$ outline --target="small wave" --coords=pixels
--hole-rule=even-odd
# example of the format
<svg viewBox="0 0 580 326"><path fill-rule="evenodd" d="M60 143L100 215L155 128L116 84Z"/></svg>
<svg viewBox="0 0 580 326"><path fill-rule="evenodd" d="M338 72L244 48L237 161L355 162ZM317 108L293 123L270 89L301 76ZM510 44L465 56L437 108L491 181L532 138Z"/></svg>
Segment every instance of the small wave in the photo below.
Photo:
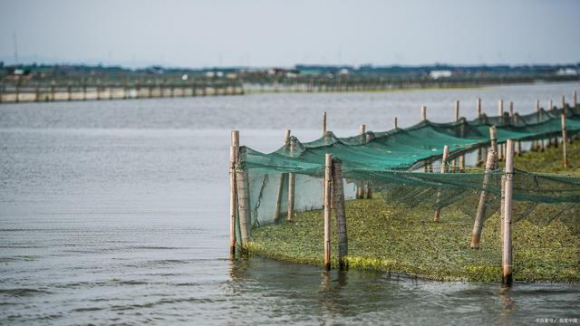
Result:
<svg viewBox="0 0 580 326"><path fill-rule="evenodd" d="M27 288L16 288L14 289L0 289L0 295L5 295L15 297L29 297L37 295L50 294L50 292L43 290Z"/></svg>

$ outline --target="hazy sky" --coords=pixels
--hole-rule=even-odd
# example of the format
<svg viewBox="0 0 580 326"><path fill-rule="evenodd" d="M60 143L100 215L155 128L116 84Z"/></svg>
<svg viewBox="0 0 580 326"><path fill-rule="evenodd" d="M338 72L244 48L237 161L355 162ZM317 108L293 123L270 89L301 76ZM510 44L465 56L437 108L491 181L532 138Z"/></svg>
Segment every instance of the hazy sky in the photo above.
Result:
<svg viewBox="0 0 580 326"><path fill-rule="evenodd" d="M409 65L438 63L475 64L580 63L580 0L483 1L377 0L289 0L285 1L247 0L157 0L102 0L96 1L74 0L0 0L0 59L9 64L14 62L14 34L16 38L20 62L41 62L121 64L135 67L153 64L188 67L247 65L252 66L290 66L297 63L318 64L340 64Z"/></svg>

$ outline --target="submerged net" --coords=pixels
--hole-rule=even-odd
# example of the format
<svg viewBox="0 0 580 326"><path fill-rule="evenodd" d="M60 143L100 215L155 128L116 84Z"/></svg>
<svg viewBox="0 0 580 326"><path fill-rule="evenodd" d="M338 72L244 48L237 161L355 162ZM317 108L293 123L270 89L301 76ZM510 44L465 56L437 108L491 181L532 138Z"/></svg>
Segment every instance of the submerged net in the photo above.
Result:
<svg viewBox="0 0 580 326"><path fill-rule="evenodd" d="M580 107L543 110L526 116L481 117L469 121L463 118L454 123L436 123L424 121L412 127L381 132L368 132L354 137L338 138L328 131L321 139L303 143L291 136L290 142L273 153L265 154L244 146L240 148L238 170L248 174L250 195L251 225L264 240L280 230L269 226L285 220L288 203L289 179L291 174L295 184L293 210L303 212L302 229L297 225L288 226L292 232L302 232L301 246L311 247L312 256L320 257L321 234L308 236L311 228L320 230L322 204L325 154L330 154L342 162L344 191L346 199L354 199L358 193L375 199L362 203L358 200L347 204L347 217L353 226L348 232L359 233L359 238L354 235L350 249L352 256L380 256L390 250L387 244L406 232L413 233L407 226L414 225L420 229L429 224L417 225L413 223L433 221L433 211L442 210L441 219L448 223L438 227L445 234L460 232L459 239L468 239L483 191L485 191L483 221L497 213L500 207L502 170L497 168L487 172L474 166L482 160L491 144L489 128L494 125L497 130L497 141L500 145L511 139L520 142L525 150L536 144L548 140L556 142L562 134L561 115L566 116L567 139L575 139L580 133ZM568 255L564 268L578 278L578 234L580 230L580 178L564 175L544 174L515 170L513 186L513 221L538 226L547 225L555 221L566 228L575 249L561 255ZM471 165L462 173L425 173L422 168L428 165L435 170L462 155ZM498 266L498 250L479 252L475 258L471 257L477 267L472 272L476 275L480 266ZM496 224L488 231L488 247L498 249L501 245L498 237L491 234L499 232ZM381 238L390 229L397 234L370 246L365 237ZM539 236L530 225L520 238ZM448 161L441 162L444 145L450 146ZM413 235L408 250L425 239ZM270 238L271 244L275 247L285 246L279 238Z"/></svg>

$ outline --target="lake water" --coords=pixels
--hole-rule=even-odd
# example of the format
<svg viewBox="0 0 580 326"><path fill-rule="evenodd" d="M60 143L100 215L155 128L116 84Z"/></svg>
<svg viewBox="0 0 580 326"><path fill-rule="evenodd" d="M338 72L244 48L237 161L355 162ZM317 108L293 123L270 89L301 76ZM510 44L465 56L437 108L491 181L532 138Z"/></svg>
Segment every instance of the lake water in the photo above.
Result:
<svg viewBox="0 0 580 326"><path fill-rule="evenodd" d="M321 268L255 258L230 262L228 244L228 156L231 129L240 129L241 144L266 152L280 147L285 128L304 141L319 137L322 112L328 111L328 128L341 136L356 135L359 124L366 123L369 131L391 129L395 115L403 127L419 122L421 104L427 106L429 119L442 122L454 119L454 100L461 100L463 117L474 118L476 97L482 97L484 112L496 115L498 100L513 101L519 113L534 112L536 98L546 107L550 98L559 105L563 94L569 99L580 83L506 86L464 90L437 90L382 93L322 94L267 94L246 96L0 105L0 325L150 324L237 325L246 324L399 324L420 325L543 324L541 318L575 318L580 323L580 286L557 284L516 284L512 290L502 292L498 284L447 283L422 281L379 273L356 271L324 273Z"/></svg>

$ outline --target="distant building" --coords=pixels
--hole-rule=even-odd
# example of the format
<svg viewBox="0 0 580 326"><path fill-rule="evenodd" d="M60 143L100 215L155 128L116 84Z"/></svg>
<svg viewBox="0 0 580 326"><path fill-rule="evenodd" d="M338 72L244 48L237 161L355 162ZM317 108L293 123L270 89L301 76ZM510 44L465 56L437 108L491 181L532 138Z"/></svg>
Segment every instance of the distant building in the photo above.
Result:
<svg viewBox="0 0 580 326"><path fill-rule="evenodd" d="M452 71L448 70L434 70L429 73L429 77L433 79L444 78L451 77L452 75Z"/></svg>
<svg viewBox="0 0 580 326"><path fill-rule="evenodd" d="M555 73L559 76L573 76L578 75L578 71L576 69L570 68L561 68Z"/></svg>

